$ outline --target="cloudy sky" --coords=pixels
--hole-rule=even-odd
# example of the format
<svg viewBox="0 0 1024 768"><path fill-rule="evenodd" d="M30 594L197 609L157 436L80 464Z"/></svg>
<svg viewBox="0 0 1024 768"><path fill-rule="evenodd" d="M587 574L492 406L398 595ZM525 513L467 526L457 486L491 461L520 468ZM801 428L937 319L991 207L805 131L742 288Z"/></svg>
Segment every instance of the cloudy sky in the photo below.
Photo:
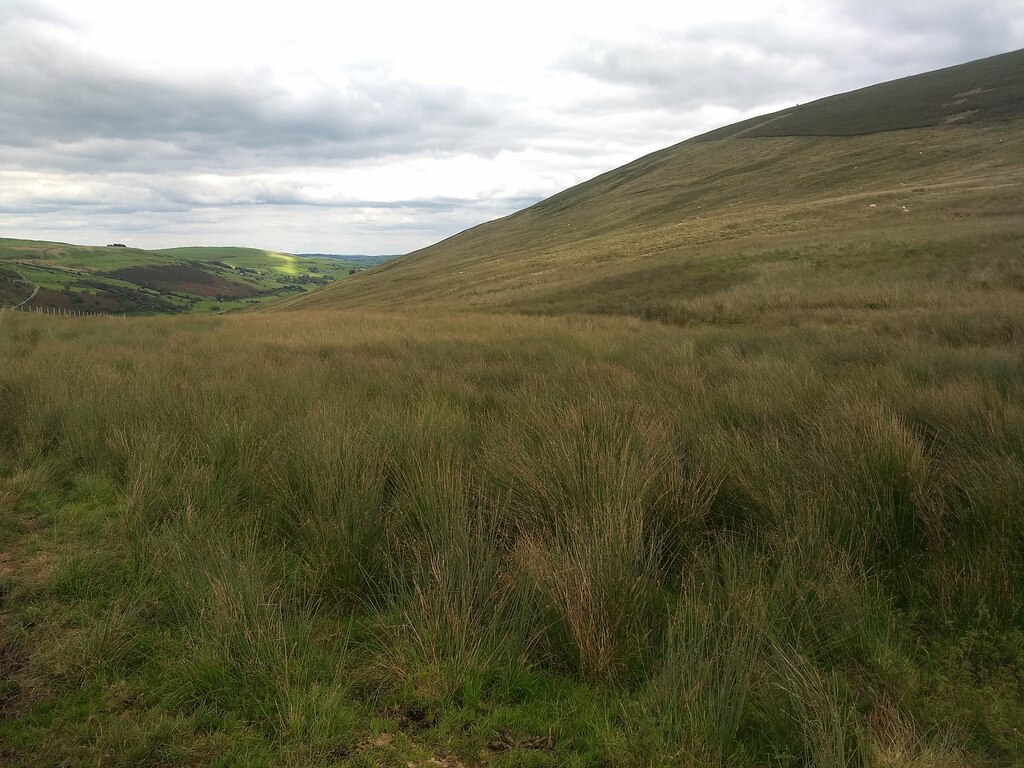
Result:
<svg viewBox="0 0 1024 768"><path fill-rule="evenodd" d="M296 252L397 253L421 247L477 223L509 213L610 168L719 125L840 91L1024 47L1024 0L907 0L885 3L844 0L684 3L630 0L605 11L595 2L372 2L177 0L169 4L115 0L0 0L0 236L159 247L190 244L249 245Z"/></svg>

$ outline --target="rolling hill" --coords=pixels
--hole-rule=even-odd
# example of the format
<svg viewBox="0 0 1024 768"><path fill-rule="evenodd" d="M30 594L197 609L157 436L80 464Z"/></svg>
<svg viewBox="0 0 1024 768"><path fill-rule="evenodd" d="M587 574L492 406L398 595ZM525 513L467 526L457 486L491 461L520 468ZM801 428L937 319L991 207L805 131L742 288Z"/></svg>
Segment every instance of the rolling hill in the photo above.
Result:
<svg viewBox="0 0 1024 768"><path fill-rule="evenodd" d="M283 303L286 308L423 307L543 313L626 314L684 323L729 315L749 319L784 314L794 301L828 304L854 282L864 306L891 305L894 278L912 295L927 296L970 273L987 274L1011 290L1020 283L1020 249L1024 238L1024 122L1024 51L1019 51L843 94L719 129L639 159L507 217L474 228L339 283Z"/></svg>
<svg viewBox="0 0 1024 768"><path fill-rule="evenodd" d="M251 248L213 247L190 247L150 251L120 246L83 246L63 243L0 238L0 306L15 306L85 312L137 314L228 311L300 293L365 267L365 263L323 258L312 258Z"/></svg>
<svg viewBox="0 0 1024 768"><path fill-rule="evenodd" d="M69 765L443 767L1004 768L1021 765L1024 746L1024 217L1020 103L1021 53L853 93L728 128L653 154L504 219L298 297L268 305L320 311L68 320L37 313L0 313L0 764L44 768ZM0 246L9 289L83 293L56 280L121 280L135 294L188 304L184 288L244 291L303 274L303 261L246 249L180 249L163 253L7 241Z"/></svg>

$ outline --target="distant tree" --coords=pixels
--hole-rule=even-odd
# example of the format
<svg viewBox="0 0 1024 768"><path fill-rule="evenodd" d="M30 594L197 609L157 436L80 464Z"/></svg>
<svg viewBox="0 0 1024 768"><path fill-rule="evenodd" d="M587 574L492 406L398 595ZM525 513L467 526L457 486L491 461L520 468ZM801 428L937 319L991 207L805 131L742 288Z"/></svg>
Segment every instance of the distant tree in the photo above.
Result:
<svg viewBox="0 0 1024 768"><path fill-rule="evenodd" d="M111 247L124 248L128 247L124 244L120 243L112 243L107 245L107 247Z"/></svg>

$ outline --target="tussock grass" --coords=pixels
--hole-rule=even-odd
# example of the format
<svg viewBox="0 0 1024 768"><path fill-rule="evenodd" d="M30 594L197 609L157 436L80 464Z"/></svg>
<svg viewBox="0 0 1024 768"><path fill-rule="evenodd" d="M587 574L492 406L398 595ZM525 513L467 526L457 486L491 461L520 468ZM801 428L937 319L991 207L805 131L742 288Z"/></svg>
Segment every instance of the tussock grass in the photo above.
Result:
<svg viewBox="0 0 1024 768"><path fill-rule="evenodd" d="M746 558L747 553L724 547L713 547L689 565L664 640L663 654L645 689L646 699L663 730L664 749L676 749L688 762L719 765L737 765L751 760L740 734L753 720L755 680L770 638L767 595L768 575L761 564Z"/></svg>
<svg viewBox="0 0 1024 768"><path fill-rule="evenodd" d="M758 330L732 324L685 329L624 318L290 314L216 319L62 321L28 316L6 317L0 342L0 503L13 521L4 530L5 638L31 655L13 666L1 736L21 764L98 760L102 753L175 763L359 764L456 755L468 765L485 753L521 764L908 765L1012 764L1021 750L1024 595L1024 364L1010 337L881 334L863 326ZM42 549L62 564L29 585L16 565Z"/></svg>

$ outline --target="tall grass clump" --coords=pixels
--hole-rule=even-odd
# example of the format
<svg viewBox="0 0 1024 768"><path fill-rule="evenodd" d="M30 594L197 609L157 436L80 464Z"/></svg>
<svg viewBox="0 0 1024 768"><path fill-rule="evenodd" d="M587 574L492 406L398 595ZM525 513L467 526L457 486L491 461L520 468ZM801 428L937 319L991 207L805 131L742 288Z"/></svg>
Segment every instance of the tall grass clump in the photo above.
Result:
<svg viewBox="0 0 1024 768"><path fill-rule="evenodd" d="M683 479L674 473L672 437L647 415L619 413L607 400L592 401L557 403L547 411L537 408L513 421L514 432L496 448L510 487L512 506L519 530L515 556L527 585L544 612L542 640L546 651L581 674L603 680L626 679L639 675L665 628L667 584L676 576L672 569L704 509L684 494Z"/></svg>
<svg viewBox="0 0 1024 768"><path fill-rule="evenodd" d="M759 564L741 561L742 554L716 547L689 566L670 615L662 652L646 686L643 697L657 721L666 751L676 755L682 762L712 765L741 765L751 761L752 755L744 744L742 730L749 729L753 720L751 710L756 704L752 693L771 638L766 570Z"/></svg>
<svg viewBox="0 0 1024 768"><path fill-rule="evenodd" d="M493 506L477 489L469 472L458 464L426 461L419 465L414 476L407 475L394 509L395 521L388 563L393 587L392 603L381 612L382 646L391 648L392 662L411 672L409 683L435 685L435 690L423 693L434 696L451 695L473 675L489 674L500 668L521 666L529 628L530 608L509 555L510 543L503 530L503 509ZM423 674L436 676L437 680L423 680Z"/></svg>
<svg viewBox="0 0 1024 768"><path fill-rule="evenodd" d="M273 570L282 566L259 547L257 530L226 540L198 524L192 531L179 529L173 543L165 539L166 550L156 569L166 578L167 599L178 623L185 630L181 658L169 665L165 679L169 697L181 707L202 706L241 713L248 719L277 726L288 699L288 688L296 678L290 666L297 645L305 640L288 619L279 579L272 578Z"/></svg>
<svg viewBox="0 0 1024 768"><path fill-rule="evenodd" d="M386 592L388 583L386 517L394 493L392 445L388 435L331 408L320 406L298 427L292 438L303 449L290 451L269 471L274 499L271 515L277 532L297 560L297 583L307 600L352 610L374 603Z"/></svg>
<svg viewBox="0 0 1024 768"><path fill-rule="evenodd" d="M857 714L841 674L835 670L823 671L793 648L775 647L774 669L780 690L788 704L788 713L793 719L799 733L800 755L804 764L837 768L853 768L867 765Z"/></svg>

